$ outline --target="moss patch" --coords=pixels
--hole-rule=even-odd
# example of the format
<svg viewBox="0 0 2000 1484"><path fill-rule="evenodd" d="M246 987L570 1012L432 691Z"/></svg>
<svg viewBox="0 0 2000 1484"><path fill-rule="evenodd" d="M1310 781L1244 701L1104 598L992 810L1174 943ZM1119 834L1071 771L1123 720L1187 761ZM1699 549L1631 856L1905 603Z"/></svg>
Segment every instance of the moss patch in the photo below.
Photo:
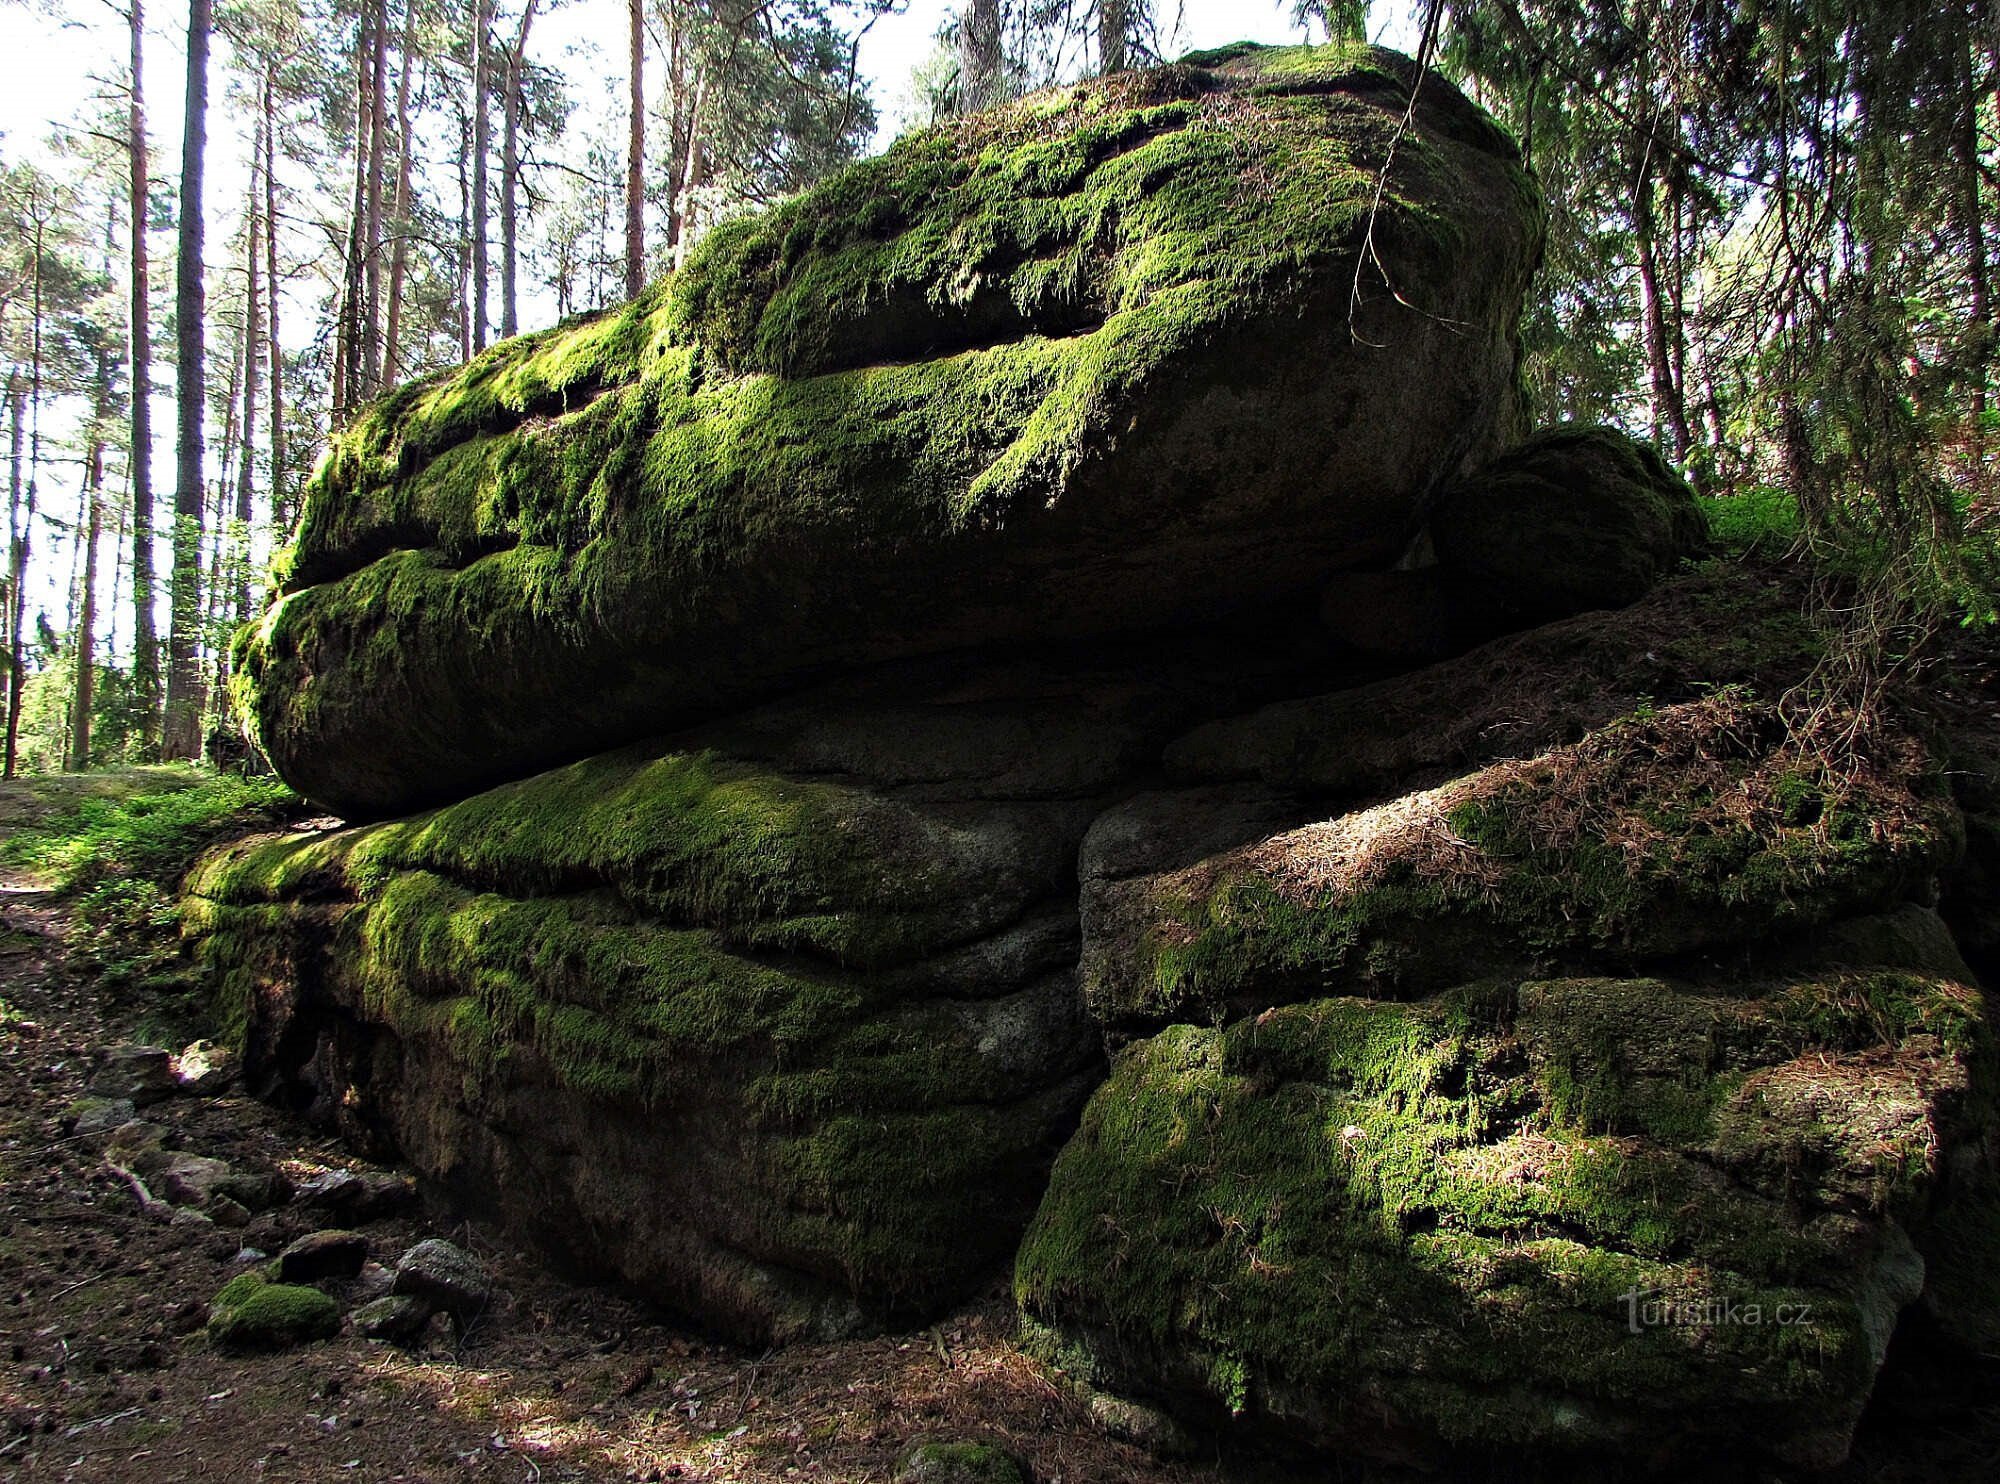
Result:
<svg viewBox="0 0 2000 1484"><path fill-rule="evenodd" d="M341 1308L333 1298L315 1288L271 1282L257 1272L244 1272L224 1285L212 1299L207 1327L210 1339L220 1347L235 1349L282 1349L333 1336L340 1331Z"/></svg>
<svg viewBox="0 0 2000 1484"><path fill-rule="evenodd" d="M1032 1329L1102 1380L1317 1439L1588 1447L1659 1441L1682 1423L1803 1457L1859 1416L1895 1310L1914 1297L1921 1272L1879 1213L1921 1218L1935 1190L1934 1125L1899 1114L1906 1093L1935 1115L1964 1087L1969 1046L1989 1039L1982 999L1962 985L1916 986L1865 1051L1843 1051L1799 1005L1841 999L1845 990L1803 981L1729 1004L1662 982L1581 981L1520 987L1503 980L1463 987L1412 1005L1335 998L1284 1007L1218 1030L1176 1026L1125 1051L1061 1160L1017 1265L1016 1291ZM1759 1123L1765 1143L1809 1151L1781 1190L1742 1181L1727 1117ZM1761 1097L1757 1085L1795 1074L1836 1080L1845 1123L1823 1123L1801 1103ZM1840 1168L1856 1160L1887 1172L1876 1203L1856 1206Z"/></svg>
<svg viewBox="0 0 2000 1484"><path fill-rule="evenodd" d="M1283 381L1289 361L1271 333L1319 335L1348 301L1360 228L1400 115L1409 64L1387 53L1337 48L1103 79L917 134L767 214L717 229L681 273L610 314L496 346L457 371L396 391L336 440L310 489L277 604L237 642L241 693L278 765L312 795L371 815L446 796L477 757L481 784L710 712L783 668L848 657L860 640L816 651L866 610L873 643L912 653L956 642L930 591L958 592L950 572L989 577L1007 621L1069 637L1058 604L1022 597L1007 561L1041 530L1068 556L1128 560L1142 534L1171 514L1132 495L1147 457L1178 462L1175 428L1199 457L1230 462L1267 378ZM1401 142L1372 242L1402 283L1435 289L1427 314L1479 325L1476 336L1410 326L1397 355L1451 361L1445 440L1493 441L1513 308L1540 240L1540 202L1511 145L1441 81L1421 93L1415 134ZM1360 516L1326 500L1328 446L1257 481L1257 523L1320 522L1326 543L1388 551L1430 477L1414 464L1463 457L1422 436L1406 489ZM1244 480L1217 470L1183 483L1204 521L1244 506ZM1243 402L1219 418L1198 409L1220 385ZM728 633L729 666L703 663L718 631Z"/></svg>
<svg viewBox="0 0 2000 1484"><path fill-rule="evenodd" d="M1728 690L1703 701L1640 712L1542 757L1498 765L1441 788L1277 836L1186 870L1111 887L1097 914L1102 941L1087 946L1088 991L1100 1015L1113 1022L1201 1019L1350 986L1392 995L1422 992L1469 972L1544 964L1634 963L1814 927L1847 913L1887 908L1957 855L1962 838L1957 811L1912 737L1885 730L1839 766L1768 707Z"/></svg>

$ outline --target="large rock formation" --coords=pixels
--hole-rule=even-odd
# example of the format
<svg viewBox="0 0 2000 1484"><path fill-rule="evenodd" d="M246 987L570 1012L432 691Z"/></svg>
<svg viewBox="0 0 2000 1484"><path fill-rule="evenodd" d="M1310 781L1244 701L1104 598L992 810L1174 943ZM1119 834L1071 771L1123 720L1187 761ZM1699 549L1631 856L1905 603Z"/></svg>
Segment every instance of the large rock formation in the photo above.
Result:
<svg viewBox="0 0 2000 1484"><path fill-rule="evenodd" d="M1032 1339L1080 1379L1214 1428L1406 1458L1509 1445L1655 1461L1726 1447L1816 1466L1840 1457L1902 1316L1922 1304L1940 1335L1989 1346L2000 1325L1994 1047L1984 998L1951 936L1993 961L1994 771L1891 705L1799 707L1820 644L1797 575L1718 563L1683 571L1702 527L1693 495L1652 452L1604 429L1552 432L1515 451L1512 327L1540 216L1511 148L1463 98L1427 78L1373 232L1388 292L1349 315L1362 217L1414 73L1385 52L1240 50L1052 94L914 138L787 208L717 235L685 273L622 313L509 346L372 410L336 446L310 501L289 591L242 648L248 698L280 767L311 794L363 816L436 800L417 817L237 846L190 880L188 928L239 1020L250 1081L410 1160L445 1194L587 1273L618 1276L707 1325L762 1343L929 1316L1009 1263Z"/></svg>
<svg viewBox="0 0 2000 1484"><path fill-rule="evenodd" d="M1415 76L1408 60L1377 50L1254 52L1081 85L913 136L775 211L716 231L685 269L619 312L500 345L455 373L398 390L337 440L308 497L283 596L238 653L261 743L288 782L340 813L370 817L433 802L715 713L819 668L1023 638L1063 641L1213 616L1399 553L1433 488L1524 432L1514 373L1516 311L1541 243L1540 201L1510 142L1446 83L1428 81L1380 201L1374 188Z"/></svg>

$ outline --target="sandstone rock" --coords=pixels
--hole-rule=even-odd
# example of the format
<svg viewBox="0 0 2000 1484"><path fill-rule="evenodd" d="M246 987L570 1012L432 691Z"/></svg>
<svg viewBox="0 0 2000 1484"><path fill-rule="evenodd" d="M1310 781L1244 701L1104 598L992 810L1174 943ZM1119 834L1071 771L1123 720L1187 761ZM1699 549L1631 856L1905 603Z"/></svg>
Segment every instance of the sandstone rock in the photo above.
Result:
<svg viewBox="0 0 2000 1484"><path fill-rule="evenodd" d="M91 1079L89 1090L94 1096L131 1101L135 1106L144 1107L173 1095L180 1088L173 1074L173 1059L168 1051L158 1047L122 1046L108 1051Z"/></svg>
<svg viewBox="0 0 2000 1484"><path fill-rule="evenodd" d="M362 1225L404 1212L416 1204L417 1192L413 1181L386 1171L353 1172L345 1170L329 1170L301 1184L293 1195L297 1203L310 1208L328 1211L349 1224Z"/></svg>
<svg viewBox="0 0 2000 1484"><path fill-rule="evenodd" d="M237 1059L234 1051L215 1042L203 1040L189 1044L174 1061L174 1079L181 1090L198 1095L212 1095L225 1089L235 1080Z"/></svg>
<svg viewBox="0 0 2000 1484"><path fill-rule="evenodd" d="M158 1177L160 1194L175 1205L203 1207L223 1193L236 1172L227 1161L188 1153L174 1153L165 1160Z"/></svg>
<svg viewBox="0 0 2000 1484"><path fill-rule="evenodd" d="M1211 616L1279 592L1307 593L1332 570L1394 560L1434 486L1518 438L1516 313L1543 234L1538 193L1511 143L1441 78L1426 78L1387 193L1371 186L1406 111L1414 65L1390 52L1243 52L1193 65L1091 81L913 135L786 205L711 233L685 269L617 312L498 346L459 371L399 390L340 437L308 497L283 595L239 653L264 750L300 791L354 818L405 810L727 710L814 672L979 644L1066 643ZM1352 311L1354 255L1365 229L1396 282Z"/></svg>
<svg viewBox="0 0 2000 1484"><path fill-rule="evenodd" d="M355 1333L362 1338L399 1342L410 1340L422 1332L432 1315L432 1308L424 1300L408 1295L388 1295L369 1302L356 1309L350 1317Z"/></svg>
<svg viewBox="0 0 2000 1484"><path fill-rule="evenodd" d="M894 1484L1028 1484L1028 1475L1012 1455L994 1445L972 1442L927 1442L916 1443L901 1456L894 1477Z"/></svg>
<svg viewBox="0 0 2000 1484"><path fill-rule="evenodd" d="M1640 599L1706 540L1705 523L1692 491L1653 448L1611 428L1564 427L1542 432L1446 491L1432 513L1430 533L1445 579L1473 586L1505 608L1536 619L1558 618L1592 609L1624 606Z"/></svg>
<svg viewBox="0 0 2000 1484"><path fill-rule="evenodd" d="M1087 706L1042 775L1021 761L994 775L952 780L976 737L1012 723L954 683L929 714L905 695L907 785L799 776L705 750L630 749L483 795L417 821L240 848L203 866L187 906L204 954L233 973L255 964L249 1065L310 1082L345 1128L389 1140L460 1209L494 1219L570 1266L615 1275L717 1328L753 1341L850 1332L956 1299L1009 1256L1054 1152L1096 1076L1099 1051L1076 994L1073 853L1096 804L1066 790L1107 788L1145 737L1154 751L1187 712L1150 692L1100 722ZM772 711L731 723L737 745L806 767L853 744L858 732L817 701L786 718ZM315 1050L298 1057L295 1014L313 1017ZM302 1191L301 1200L334 1199L337 1183Z"/></svg>
<svg viewBox="0 0 2000 1484"><path fill-rule="evenodd" d="M245 1272L230 1280L212 1299L207 1327L211 1340L222 1348L245 1350L282 1349L337 1335L341 1320L340 1307L331 1297L313 1288L270 1282L256 1272Z"/></svg>
<svg viewBox="0 0 2000 1484"><path fill-rule="evenodd" d="M1718 988L1654 979L1485 980L1403 1004L1348 997L1307 1000L1217 1028L1176 1025L1125 1050L1057 1166L1048 1199L1024 1244L1015 1282L1033 1331L1093 1383L1159 1400L1188 1421L1440 1465L1455 1446L1622 1457L1643 1465L1677 1457L1756 1456L1816 1469L1842 1459L1899 1315L1925 1287L1925 1257L1951 1247L1943 1167L1987 1137L1966 1091L1993 1043L1983 998L1968 984L1900 970L1832 971Z"/></svg>
<svg viewBox="0 0 2000 1484"><path fill-rule="evenodd" d="M344 1291L348 1301L355 1303L367 1303L389 1295L392 1291L394 1275L392 1270L380 1263L371 1260L365 1262Z"/></svg>
<svg viewBox="0 0 2000 1484"><path fill-rule="evenodd" d="M86 1096L72 1105L65 1120L72 1135L83 1138L103 1137L137 1120L136 1108L132 1099Z"/></svg>
<svg viewBox="0 0 2000 1484"><path fill-rule="evenodd" d="M1630 965L1806 933L1848 916L1885 911L1922 892L1959 850L1960 821L1914 736L1884 731L1870 775L1852 780L1794 741L1775 711L1729 692L1641 715L1535 757L1506 763L1367 809L1298 823L1196 861L1159 870L1105 856L1095 837L1122 833L1131 814L1172 822L1176 797L1140 798L1099 820L1084 851L1084 990L1102 1022L1120 1028L1202 1022L1331 992L1403 998L1489 973L1522 973L1549 961ZM1204 819L1213 790L1191 790L1184 818Z"/></svg>
<svg viewBox="0 0 2000 1484"><path fill-rule="evenodd" d="M452 1314L464 1326L487 1314L499 1296L477 1260L452 1243L439 1239L428 1239L415 1245L401 1257L395 1272L392 1294L417 1298L433 1308Z"/></svg>
<svg viewBox="0 0 2000 1484"><path fill-rule="evenodd" d="M323 1230L304 1235L290 1243L279 1256L279 1278L287 1283L312 1283L323 1279L350 1278L359 1274L367 1260L367 1239L358 1233L340 1230Z"/></svg>
<svg viewBox="0 0 2000 1484"><path fill-rule="evenodd" d="M1733 566L1672 579L1636 605L1618 613L1584 615L1492 641L1473 652L1410 674L1278 704L1199 727L1166 749L1169 772L1192 783L1255 778L1274 788L1325 796L1401 792L1476 765L1573 742L1649 700L1658 705L1690 700L1724 685L1750 683L1765 696L1779 695L1811 669L1814 636L1801 611L1805 596L1795 573Z"/></svg>

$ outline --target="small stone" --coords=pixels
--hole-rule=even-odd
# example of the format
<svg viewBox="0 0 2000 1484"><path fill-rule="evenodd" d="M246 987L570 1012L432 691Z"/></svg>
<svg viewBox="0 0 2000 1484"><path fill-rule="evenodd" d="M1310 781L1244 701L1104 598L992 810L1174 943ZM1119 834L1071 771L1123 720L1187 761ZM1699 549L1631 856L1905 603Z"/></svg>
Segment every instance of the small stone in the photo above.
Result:
<svg viewBox="0 0 2000 1484"><path fill-rule="evenodd" d="M365 1304L353 1312L351 1319L355 1334L362 1338L392 1341L408 1340L420 1333L432 1315L431 1307L422 1299L409 1295L388 1295Z"/></svg>
<svg viewBox="0 0 2000 1484"><path fill-rule="evenodd" d="M122 1046L108 1051L89 1085L88 1091L97 1096L115 1099L129 1099L139 1108L174 1095L179 1086L174 1075L172 1055L163 1048L144 1046Z"/></svg>
<svg viewBox="0 0 2000 1484"><path fill-rule="evenodd" d="M222 1091L234 1081L237 1068L237 1057L230 1048L208 1040L199 1040L184 1048L174 1063L174 1075L177 1083L183 1091L199 1095L213 1095Z"/></svg>
<svg viewBox="0 0 2000 1484"><path fill-rule="evenodd" d="M422 1298L438 1309L450 1313L463 1325L470 1323L491 1306L496 1294L477 1261L457 1246L441 1239L428 1239L413 1246L399 1261L393 1284L393 1292Z"/></svg>
<svg viewBox="0 0 2000 1484"><path fill-rule="evenodd" d="M268 1253L258 1248L250 1246L240 1247L231 1260L238 1264L252 1264L265 1261L268 1257Z"/></svg>
<svg viewBox="0 0 2000 1484"><path fill-rule="evenodd" d="M337 1334L340 1326L340 1306L329 1296L311 1287L269 1283L258 1273L246 1271L223 1286L210 1305L207 1327L211 1340L225 1349L280 1349Z"/></svg>
<svg viewBox="0 0 2000 1484"><path fill-rule="evenodd" d="M1019 1461L1006 1451L993 1445L973 1442L918 1442L901 1455L892 1484L1028 1484L1028 1476Z"/></svg>
<svg viewBox="0 0 2000 1484"><path fill-rule="evenodd" d="M414 1205L417 1193L414 1182L405 1177L382 1171L356 1173L344 1170L330 1170L300 1185L293 1198L300 1204L325 1210L351 1225L359 1225L399 1213Z"/></svg>
<svg viewBox="0 0 2000 1484"><path fill-rule="evenodd" d="M208 1207L222 1190L222 1186L236 1173L227 1161L191 1154L176 1154L166 1165L160 1177L160 1193L167 1200L178 1206Z"/></svg>
<svg viewBox="0 0 2000 1484"><path fill-rule="evenodd" d="M136 1105L132 1099L123 1097L115 1098L87 1096L73 1104L66 1119L71 1132L78 1137L101 1137L136 1121Z"/></svg>
<svg viewBox="0 0 2000 1484"><path fill-rule="evenodd" d="M207 1213L218 1226L235 1230L239 1230L249 1225L253 1218L251 1212L239 1202L224 1194L217 1194L207 1208Z"/></svg>
<svg viewBox="0 0 2000 1484"><path fill-rule="evenodd" d="M300 1237L284 1249L279 1258L279 1276L284 1282L307 1283L329 1278L350 1278L360 1273L367 1259L367 1241L360 1234L343 1230L321 1230Z"/></svg>
<svg viewBox="0 0 2000 1484"><path fill-rule="evenodd" d="M388 1295L392 1291L394 1275L390 1269L379 1263L370 1261L365 1263L359 1273L348 1286L346 1293L351 1302L364 1304Z"/></svg>
<svg viewBox="0 0 2000 1484"><path fill-rule="evenodd" d="M1135 1445L1163 1458L1189 1457L1200 1451L1199 1444L1183 1424L1160 1409L1104 1392L1094 1392L1089 1399L1088 1408L1092 1423L1112 1438Z"/></svg>

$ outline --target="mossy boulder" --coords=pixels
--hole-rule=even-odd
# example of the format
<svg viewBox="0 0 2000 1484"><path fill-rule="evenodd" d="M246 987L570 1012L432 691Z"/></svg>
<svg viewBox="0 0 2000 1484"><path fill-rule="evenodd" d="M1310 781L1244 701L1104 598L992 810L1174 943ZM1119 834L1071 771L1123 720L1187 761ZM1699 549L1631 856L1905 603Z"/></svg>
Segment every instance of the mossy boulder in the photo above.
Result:
<svg viewBox="0 0 2000 1484"><path fill-rule="evenodd" d="M1634 603L1706 543L1706 522L1692 489L1653 447L1612 428L1565 426L1540 433L1445 491L1433 512L1429 530L1440 567L1449 579L1469 585L1502 611L1537 621Z"/></svg>
<svg viewBox="0 0 2000 1484"><path fill-rule="evenodd" d="M1572 743L1365 808L1271 829L1283 801L1253 790L1227 795L1219 827L1215 790L1140 797L1097 822L1083 852L1084 991L1101 1022L1125 1030L1242 1014L1289 1001L1350 992L1397 999L1430 992L1470 975L1548 968L1621 968L1770 941L1925 895L1963 847L1962 820L1920 741L1884 722L1871 733L1850 716L1856 753L1840 764L1772 707L1729 689L1703 700L1637 711ZM1177 837L1233 841L1186 864L1131 847L1131 842Z"/></svg>
<svg viewBox="0 0 2000 1484"><path fill-rule="evenodd" d="M1542 236L1541 200L1512 143L1445 81L1425 77L1407 135L1398 133L1417 69L1393 52L1343 47L1249 51L1060 89L913 135L776 210L713 232L683 271L618 311L496 346L458 371L400 389L337 437L309 492L279 599L235 651L243 700L277 769L305 794L354 818L403 811L715 714L818 670L981 644L1081 640L1215 615L1274 593L1308 591L1334 569L1391 561L1414 533L1426 494L1520 436L1515 319Z"/></svg>
<svg viewBox="0 0 2000 1484"><path fill-rule="evenodd" d="M397 823L242 844L206 861L190 880L186 924L244 1034L252 1084L281 1088L368 1145L396 1149L461 1209L504 1225L572 1270L620 1277L715 1328L758 1342L846 1332L936 1308L1005 1261L1040 1192L1048 1164L1098 1074L1099 1051L1076 994L1072 856L1090 811L1065 798L1009 804L901 798L856 780L802 779L741 759L654 746L605 755Z"/></svg>
<svg viewBox="0 0 2000 1484"><path fill-rule="evenodd" d="M225 1348L244 1350L283 1349L336 1335L341 1327L341 1309L335 1299L313 1287L270 1281L258 1272L245 1272L225 1283L211 1302L207 1331L213 1343Z"/></svg>
<svg viewBox="0 0 2000 1484"><path fill-rule="evenodd" d="M1405 1004L1342 996L1292 1004L1222 1027L1178 1025L1124 1049L1063 1156L1018 1260L1016 1286L1031 1341L1086 1382L1151 1399L1188 1420L1324 1447L1439 1463L1457 1450L1595 1455L1644 1469L1677 1459L1758 1458L1819 1468L1842 1459L1900 1313L1925 1289L1926 1261L1963 1239L1955 1213L1992 1133L1992 1036L1985 996L1967 982L1877 966L1708 982L1654 979L1483 980ZM1958 1283L1948 1297L1968 1303L1983 1290Z"/></svg>

